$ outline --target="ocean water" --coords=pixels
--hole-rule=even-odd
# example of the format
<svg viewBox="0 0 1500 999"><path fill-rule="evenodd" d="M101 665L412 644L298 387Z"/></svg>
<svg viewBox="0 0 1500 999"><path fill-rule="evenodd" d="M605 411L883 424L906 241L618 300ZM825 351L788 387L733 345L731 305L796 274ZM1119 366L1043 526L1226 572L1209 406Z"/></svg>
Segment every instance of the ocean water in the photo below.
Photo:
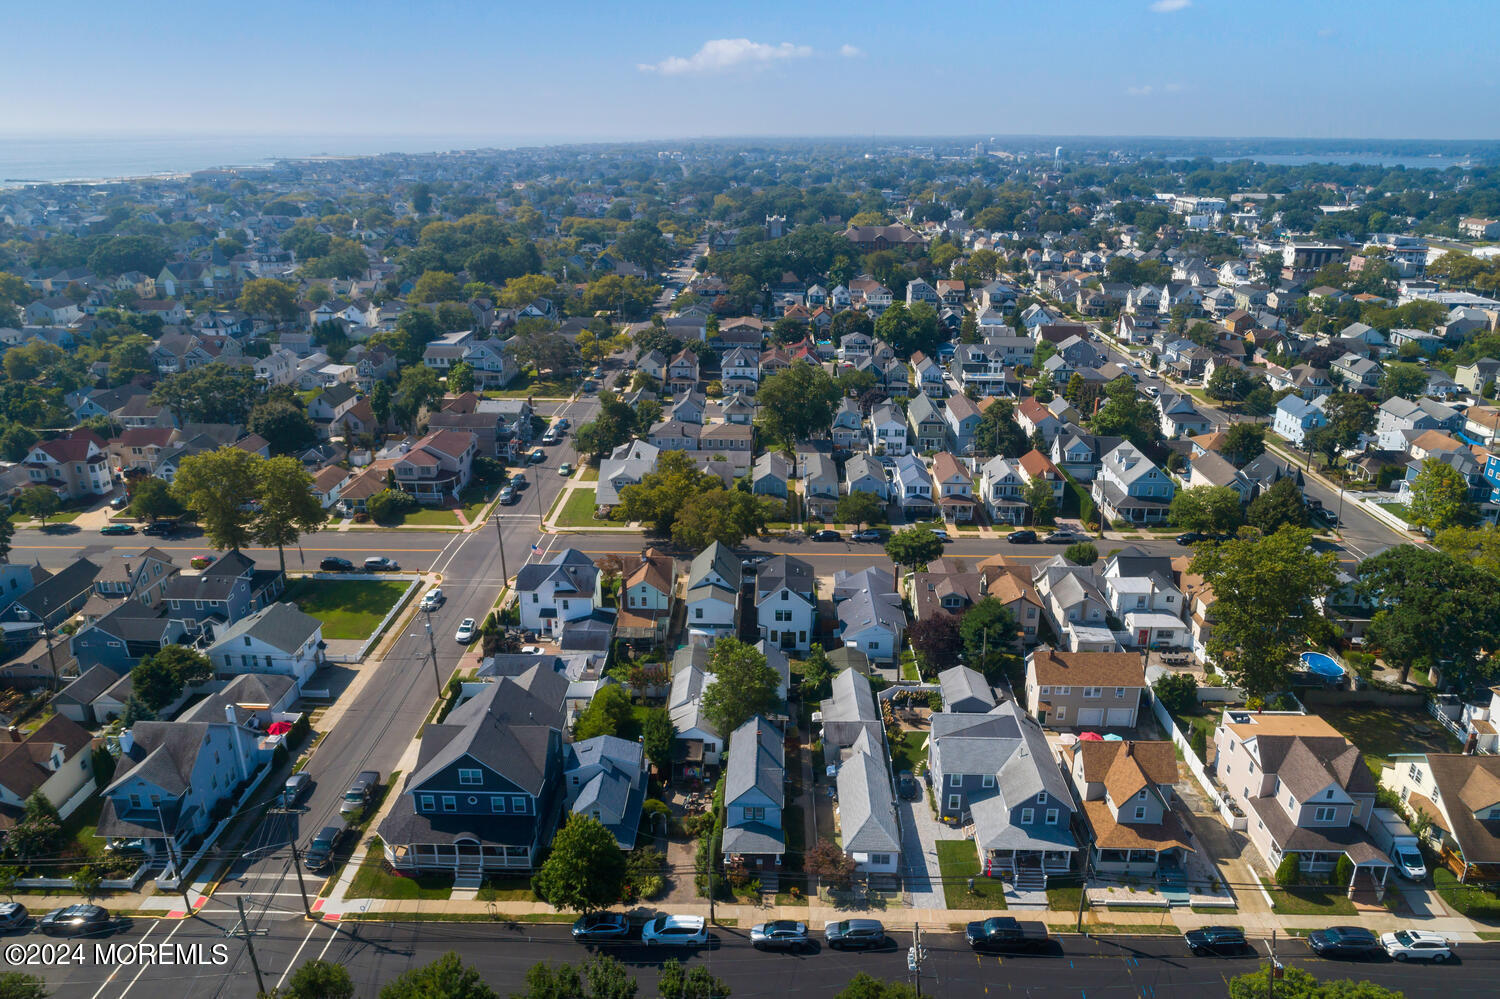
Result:
<svg viewBox="0 0 1500 999"><path fill-rule="evenodd" d="M470 137L418 136L311 136L307 135L157 136L120 136L96 137L0 135L0 186L177 174L218 167L264 166L277 159L325 156L356 156L395 152L416 153L485 147L498 148L518 145L518 141L490 142Z"/></svg>
<svg viewBox="0 0 1500 999"><path fill-rule="evenodd" d="M1299 166L1313 164L1329 164L1343 166L1355 166L1404 167L1408 169L1444 169L1454 166L1466 167L1470 165L1469 159L1442 155L1418 156L1369 152L1365 153L1336 153L1278 154L1248 153L1234 156L1217 156L1212 158L1219 163L1245 159L1269 165Z"/></svg>

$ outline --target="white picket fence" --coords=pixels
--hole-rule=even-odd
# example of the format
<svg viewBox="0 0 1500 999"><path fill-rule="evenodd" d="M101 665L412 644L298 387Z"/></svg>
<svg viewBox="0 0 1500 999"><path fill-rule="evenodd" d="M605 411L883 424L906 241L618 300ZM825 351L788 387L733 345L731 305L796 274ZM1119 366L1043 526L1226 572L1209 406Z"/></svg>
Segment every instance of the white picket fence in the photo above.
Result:
<svg viewBox="0 0 1500 999"><path fill-rule="evenodd" d="M1169 735L1171 740L1179 749L1191 773L1203 792L1219 811L1222 818L1231 828L1242 831L1247 828L1247 818L1242 814L1236 814L1237 807L1217 789L1215 783L1208 774L1204 762L1200 760L1187 737L1178 727L1161 701L1151 691L1149 695L1153 713L1159 724Z"/></svg>
<svg viewBox="0 0 1500 999"><path fill-rule="evenodd" d="M382 636L390 622L402 611L423 582L423 576L406 573L365 573L361 572L345 573L318 572L311 574L309 578L328 580L385 581L408 581L408 587L376 627L353 655L325 655L325 661L339 663L361 663L369 651Z"/></svg>
<svg viewBox="0 0 1500 999"><path fill-rule="evenodd" d="M217 823L204 839L193 856L183 861L183 871L191 872L202 858L211 850L217 840L230 825L240 817L240 812L265 780L276 768L267 762L241 796L234 804L229 816ZM169 866L156 880L157 887L164 891L177 891L180 885L181 872Z"/></svg>

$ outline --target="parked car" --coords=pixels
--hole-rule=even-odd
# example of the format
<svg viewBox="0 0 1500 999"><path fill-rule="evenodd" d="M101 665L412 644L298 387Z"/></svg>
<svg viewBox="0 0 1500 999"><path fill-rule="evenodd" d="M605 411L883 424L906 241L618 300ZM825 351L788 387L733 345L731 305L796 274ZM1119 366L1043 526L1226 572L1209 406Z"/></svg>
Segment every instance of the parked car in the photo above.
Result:
<svg viewBox="0 0 1500 999"><path fill-rule="evenodd" d="M305 795L312 784L311 776L305 772L297 772L288 777L284 784L282 795L283 807L292 807Z"/></svg>
<svg viewBox="0 0 1500 999"><path fill-rule="evenodd" d="M921 796L920 788L911 771L901 771L897 779L897 788L899 796L906 800L918 800Z"/></svg>
<svg viewBox="0 0 1500 999"><path fill-rule="evenodd" d="M103 932L111 928L112 922L109 912L101 906L87 904L76 904L48 912L38 923L43 934L50 936L80 936Z"/></svg>
<svg viewBox="0 0 1500 999"><path fill-rule="evenodd" d="M824 529L813 532L810 539L817 542L836 542L842 540L842 536L838 530Z"/></svg>
<svg viewBox="0 0 1500 999"><path fill-rule="evenodd" d="M323 571L336 572L350 572L354 570L354 564L349 560L344 558L331 556L323 558L320 562L320 568Z"/></svg>
<svg viewBox="0 0 1500 999"><path fill-rule="evenodd" d="M1188 532L1178 535L1175 539L1176 544L1180 546L1188 546L1208 540L1208 536L1199 532Z"/></svg>
<svg viewBox="0 0 1500 999"><path fill-rule="evenodd" d="M1051 532L1042 541L1047 544L1070 544L1087 540L1085 536L1073 531L1063 530Z"/></svg>
<svg viewBox="0 0 1500 999"><path fill-rule="evenodd" d="M114 509L122 509L129 505L130 501L130 497L126 494L122 493L112 498L109 503L110 507Z"/></svg>
<svg viewBox="0 0 1500 999"><path fill-rule="evenodd" d="M564 416L555 421L554 426L561 431L565 431L569 429L571 425L570 420Z"/></svg>
<svg viewBox="0 0 1500 999"><path fill-rule="evenodd" d="M573 472L573 466L568 462L563 462L558 469L559 474L565 477L570 476Z"/></svg>
<svg viewBox="0 0 1500 999"><path fill-rule="evenodd" d="M581 917L572 924L571 933L574 939L582 941L611 940L624 938L630 932L630 921L624 913L606 911L590 913Z"/></svg>
<svg viewBox="0 0 1500 999"><path fill-rule="evenodd" d="M462 620L455 634L455 641L464 644L469 644L474 640L477 630L477 623L475 619L471 617Z"/></svg>
<svg viewBox="0 0 1500 999"><path fill-rule="evenodd" d="M501 505L513 505L519 501L519 498L514 487L507 485L501 489L498 497Z"/></svg>
<svg viewBox="0 0 1500 999"><path fill-rule="evenodd" d="M991 917L982 921L969 922L966 927L965 935L967 943L973 950L986 953L1011 953L1046 949L1050 944L1046 926L1040 923L1021 923L1013 917Z"/></svg>
<svg viewBox="0 0 1500 999"><path fill-rule="evenodd" d="M1308 945L1317 955L1325 957L1342 957L1367 958L1385 953L1380 941L1371 931L1361 927L1337 926L1315 930L1308 935Z"/></svg>
<svg viewBox="0 0 1500 999"><path fill-rule="evenodd" d="M648 945L699 946L706 945L708 941L706 921L703 916L691 915L665 915L656 917L646 923L642 929L642 941Z"/></svg>
<svg viewBox="0 0 1500 999"><path fill-rule="evenodd" d="M316 872L330 866L335 852L346 831L346 825L340 824L324 826L309 843L303 854L303 862L307 870Z"/></svg>
<svg viewBox="0 0 1500 999"><path fill-rule="evenodd" d="M529 486L529 481L524 472L518 471L510 475L510 483L513 488L518 491L524 490Z"/></svg>
<svg viewBox="0 0 1500 999"><path fill-rule="evenodd" d="M399 571L400 567L397 562L389 558L381 556L367 557L363 563L365 571L369 572L390 571Z"/></svg>
<svg viewBox="0 0 1500 999"><path fill-rule="evenodd" d="M878 543L884 540L884 532L874 529L866 529L855 532L851 535L851 540L858 542L869 542Z"/></svg>
<svg viewBox="0 0 1500 999"><path fill-rule="evenodd" d="M930 528L932 534L945 544L950 543L952 539L948 532L943 528Z"/></svg>
<svg viewBox="0 0 1500 999"><path fill-rule="evenodd" d="M789 920L776 920L752 926L750 933L751 944L758 950L767 950L774 949L796 951L811 948L812 942L805 923Z"/></svg>
<svg viewBox="0 0 1500 999"><path fill-rule="evenodd" d="M380 776L379 771L362 771L357 775L344 794L340 806L340 813L347 815L359 811L369 804L379 786Z"/></svg>
<svg viewBox="0 0 1500 999"><path fill-rule="evenodd" d="M30 921L29 913L26 907L18 902L11 901L0 905L0 932L11 931L24 928Z"/></svg>
<svg viewBox="0 0 1500 999"><path fill-rule="evenodd" d="M595 391L598 385L592 380L585 380L582 384L582 391L586 393L591 393Z"/></svg>
<svg viewBox="0 0 1500 999"><path fill-rule="evenodd" d="M1007 543L1012 544L1033 544L1038 542L1038 533L1034 530L1027 529L1013 532L1006 536Z"/></svg>
<svg viewBox="0 0 1500 999"><path fill-rule="evenodd" d="M850 949L872 949L882 947L886 940L886 934L882 923L876 920L864 919L851 919L826 923L825 928L825 938L830 948L839 950Z"/></svg>
<svg viewBox="0 0 1500 999"><path fill-rule="evenodd" d="M176 520L157 520L148 524L141 530L141 534L164 537L169 537L176 532L177 524Z"/></svg>
<svg viewBox="0 0 1500 999"><path fill-rule="evenodd" d="M536 448L531 451L528 457L529 464L539 464L545 462L546 458L546 452L540 448Z"/></svg>
<svg viewBox="0 0 1500 999"><path fill-rule="evenodd" d="M1241 928L1228 926L1209 926L1189 931L1183 936L1193 954L1208 955L1242 954L1250 948Z"/></svg>
<svg viewBox="0 0 1500 999"><path fill-rule="evenodd" d="M437 609L445 600L445 596L441 588L434 588L426 593L423 597L419 605L419 609L423 611L431 611Z"/></svg>
<svg viewBox="0 0 1500 999"><path fill-rule="evenodd" d="M110 524L100 529L101 535L132 535L136 533L136 529L133 525L120 523Z"/></svg>
<svg viewBox="0 0 1500 999"><path fill-rule="evenodd" d="M1447 960L1453 956L1452 943L1440 934L1435 932L1418 930L1401 930L1383 934L1380 939L1385 952L1397 961L1418 960L1428 960L1439 963Z"/></svg>
<svg viewBox="0 0 1500 999"><path fill-rule="evenodd" d="M560 437L554 430L550 429L541 437L541 444L549 446L559 443Z"/></svg>

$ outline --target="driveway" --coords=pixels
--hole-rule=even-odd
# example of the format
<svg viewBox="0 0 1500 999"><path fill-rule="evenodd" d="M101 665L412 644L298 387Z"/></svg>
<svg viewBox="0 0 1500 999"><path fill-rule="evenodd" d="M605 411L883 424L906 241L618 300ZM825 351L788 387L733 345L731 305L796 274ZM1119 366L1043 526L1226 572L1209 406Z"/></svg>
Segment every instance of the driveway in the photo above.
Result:
<svg viewBox="0 0 1500 999"><path fill-rule="evenodd" d="M935 844L940 840L963 839L962 831L940 823L934 818L925 794L919 801L898 800L898 810L902 834L902 870L909 907L941 909L946 908L946 903Z"/></svg>

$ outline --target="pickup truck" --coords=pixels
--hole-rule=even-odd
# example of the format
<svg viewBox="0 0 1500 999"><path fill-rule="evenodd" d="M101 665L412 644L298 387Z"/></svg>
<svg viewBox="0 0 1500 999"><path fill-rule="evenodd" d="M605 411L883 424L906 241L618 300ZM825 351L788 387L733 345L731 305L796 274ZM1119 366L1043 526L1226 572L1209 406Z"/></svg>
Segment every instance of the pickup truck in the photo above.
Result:
<svg viewBox="0 0 1500 999"><path fill-rule="evenodd" d="M985 953L1003 953L1036 952L1050 948L1050 940L1046 925L1040 922L1021 922L1012 917L997 917L968 923L965 932L966 941L972 950Z"/></svg>

